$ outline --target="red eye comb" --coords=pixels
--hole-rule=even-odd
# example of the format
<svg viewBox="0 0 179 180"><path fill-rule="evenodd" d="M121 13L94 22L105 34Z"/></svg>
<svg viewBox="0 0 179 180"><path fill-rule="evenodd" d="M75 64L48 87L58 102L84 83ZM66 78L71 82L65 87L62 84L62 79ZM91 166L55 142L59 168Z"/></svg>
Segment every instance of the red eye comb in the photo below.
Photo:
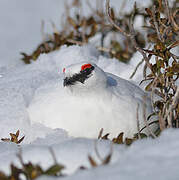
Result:
<svg viewBox="0 0 179 180"><path fill-rule="evenodd" d="M63 72L64 74L66 69L64 68L63 68Z"/></svg>
<svg viewBox="0 0 179 180"><path fill-rule="evenodd" d="M88 68L91 68L93 66L90 64L86 64L82 66L81 67L81 71L82 71Z"/></svg>

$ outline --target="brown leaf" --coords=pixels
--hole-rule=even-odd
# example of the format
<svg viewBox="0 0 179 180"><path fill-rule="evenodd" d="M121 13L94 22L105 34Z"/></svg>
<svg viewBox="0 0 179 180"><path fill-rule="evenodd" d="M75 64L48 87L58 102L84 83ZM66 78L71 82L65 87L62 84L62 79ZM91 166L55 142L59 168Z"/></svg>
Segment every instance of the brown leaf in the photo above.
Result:
<svg viewBox="0 0 179 180"><path fill-rule="evenodd" d="M123 144L123 137L124 133L123 132L121 133L116 137L118 138L113 138L113 140L111 140L115 143L119 144Z"/></svg>
<svg viewBox="0 0 179 180"><path fill-rule="evenodd" d="M2 141L6 142L10 142L11 140L8 138L1 138Z"/></svg>
<svg viewBox="0 0 179 180"><path fill-rule="evenodd" d="M158 0L159 8L160 12L163 8L162 7L162 0Z"/></svg>
<svg viewBox="0 0 179 180"><path fill-rule="evenodd" d="M151 91L152 89L153 81L151 82L145 87L145 91Z"/></svg>
<svg viewBox="0 0 179 180"><path fill-rule="evenodd" d="M175 72L179 73L179 63L174 63L172 67L173 72Z"/></svg>
<svg viewBox="0 0 179 180"><path fill-rule="evenodd" d="M125 144L127 145L131 145L133 141L133 139L127 138L125 140Z"/></svg>
<svg viewBox="0 0 179 180"><path fill-rule="evenodd" d="M92 167L94 167L98 166L95 160L94 160L89 154L88 159Z"/></svg>
<svg viewBox="0 0 179 180"><path fill-rule="evenodd" d="M24 136L16 143L19 144L24 140L25 136Z"/></svg>
<svg viewBox="0 0 179 180"><path fill-rule="evenodd" d="M18 144L22 142L25 137L24 135L19 141L18 138L20 131L19 130L15 133L17 134L10 133L11 139L9 138L3 138L0 140L7 142L12 142Z"/></svg>
<svg viewBox="0 0 179 180"><path fill-rule="evenodd" d="M149 8L145 8L145 10L150 17L152 17L152 12Z"/></svg>
<svg viewBox="0 0 179 180"><path fill-rule="evenodd" d="M17 130L16 135L17 138L19 136L19 132L21 131Z"/></svg>
<svg viewBox="0 0 179 180"><path fill-rule="evenodd" d="M106 140L110 139L108 138L109 134L110 133L108 133L101 138L101 139Z"/></svg>
<svg viewBox="0 0 179 180"><path fill-rule="evenodd" d="M110 160L111 160L112 154L111 153L103 160L102 164L104 165L109 164Z"/></svg>
<svg viewBox="0 0 179 180"><path fill-rule="evenodd" d="M17 143L18 141L16 134L14 134L10 133L11 139L11 141Z"/></svg>
<svg viewBox="0 0 179 180"><path fill-rule="evenodd" d="M114 20L115 19L115 15L114 10L112 7L111 10L110 14L112 19Z"/></svg>

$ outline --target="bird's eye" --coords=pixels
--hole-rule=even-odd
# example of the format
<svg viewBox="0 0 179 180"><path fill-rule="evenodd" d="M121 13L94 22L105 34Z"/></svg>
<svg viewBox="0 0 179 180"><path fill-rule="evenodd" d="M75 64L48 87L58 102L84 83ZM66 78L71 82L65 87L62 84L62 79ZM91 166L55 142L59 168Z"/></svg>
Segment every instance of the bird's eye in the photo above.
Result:
<svg viewBox="0 0 179 180"><path fill-rule="evenodd" d="M88 68L91 68L93 66L90 64L86 64L82 66L81 67L81 71L83 71Z"/></svg>

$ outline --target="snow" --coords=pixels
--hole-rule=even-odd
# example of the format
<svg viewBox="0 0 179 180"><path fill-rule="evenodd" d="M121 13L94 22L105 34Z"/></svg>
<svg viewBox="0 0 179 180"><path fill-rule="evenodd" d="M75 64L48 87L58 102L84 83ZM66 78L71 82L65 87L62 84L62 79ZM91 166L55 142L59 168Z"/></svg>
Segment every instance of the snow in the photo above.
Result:
<svg viewBox="0 0 179 180"><path fill-rule="evenodd" d="M38 109L42 105L43 105L41 97L45 96L43 99L44 102L47 101L50 95L54 97L54 101L58 95L59 91L63 84L62 82L63 76L62 72L63 68L71 64L87 60L94 62L105 71L118 75L124 78L127 78L126 68L130 69L130 65L124 64L120 62L115 59L107 59L99 54L96 49L90 46L86 46L82 47L74 46L69 47L63 46L59 51L48 54L44 54L39 57L38 61L26 66L20 66L4 72L0 80L0 107L0 118L2 130L0 133L0 137L4 137L10 132L17 131L15 130L20 129L27 137L25 141L30 142L34 141L38 137L42 137L54 131L47 127L42 124L35 124L31 125L31 122L29 117L28 108L33 101L36 101L40 102L40 106L35 107L37 112L39 112L43 114L45 109ZM57 103L53 108L58 110L59 104ZM131 71L135 68L131 65ZM117 73L117 68L121 69ZM38 98L34 100L34 96ZM53 113L53 116L50 118L55 118ZM12 125L10 127L8 122ZM108 62L108 65L105 63Z"/></svg>
<svg viewBox="0 0 179 180"><path fill-rule="evenodd" d="M40 32L41 20L44 19L48 22L52 19L57 25L63 8L63 1L53 0L53 2L48 0L33 0L26 2L22 0L0 0L0 20L1 24L0 35L1 42L0 55L0 138L5 138L9 136L9 133L15 133L19 128L20 132L20 137L25 135L25 138L20 147L13 143L0 142L0 170L9 173L9 167L12 162L20 167L20 163L16 155L22 148L22 155L25 162L31 161L39 164L45 169L52 165L54 162L51 154L49 148L53 148L57 161L66 167L64 171L68 176L60 179L79 179L92 179L96 180L105 179L122 179L127 180L134 179L138 180L143 179L154 179L171 180L178 179L179 175L178 167L179 161L179 142L178 138L179 134L178 130L171 129L164 131L160 137L154 140L150 138L135 142L129 147L122 145L113 145L112 152L112 162L108 165L95 168L91 168L87 157L90 155L99 163L101 163L95 152L95 145L103 158L110 152L111 144L109 141L97 141L93 139L83 138L76 138L69 136L68 132L60 128L54 129L46 126L42 123L38 123L32 124L29 114L28 108L34 100L34 96L40 99L42 95L48 94L60 88L63 77L62 69L66 66L86 60L95 63L106 72L111 73L120 77L128 80L133 71L138 63L142 59L139 53L135 53L128 65L115 60L100 55L96 49L90 45L81 47L75 46L68 47L64 46L58 51L48 54L44 54L39 57L38 61L26 66L20 61L19 51L31 52L35 46L41 39ZM141 81L142 65L132 80L133 83L137 84ZM46 180L59 179L51 177L41 177L37 179ZM88 170L78 170L81 165L88 167ZM137 0L142 5L146 5L149 1L145 1ZM49 24L46 31L51 31ZM43 113L39 107L36 107L39 112ZM119 1L115 0L111 3L118 3ZM132 7L131 3L127 8Z"/></svg>
<svg viewBox="0 0 179 180"><path fill-rule="evenodd" d="M107 166L103 166L85 171L75 171L82 165L90 167L87 157L90 153L97 160L94 150L95 139L75 138L68 136L68 132L61 129L52 129L47 127L42 124L31 124L27 108L32 103L35 93L40 99L40 94L50 93L51 87L58 89L63 77L62 71L64 66L79 62L87 58L96 63L106 71L111 72L125 78L126 78L131 74L126 72L126 68L131 68L131 72L134 67L132 64L123 64L114 59L107 59L99 55L99 53L93 48L89 46L80 47L76 46L66 47L65 46L60 50L47 55L45 54L40 56L38 61L24 67L20 66L6 72L2 75L0 85L0 100L0 120L1 126L0 137L7 137L9 132L14 132L18 129L20 129L21 133L26 136L23 144L21 145L23 157L25 162L30 161L40 164L45 169L54 163L48 147L52 147L56 155L58 162L64 164L66 167L65 173L70 174L74 174L64 178L71 179L89 179L93 178L100 179L112 179L110 178L116 179L120 178L127 179L131 178L136 179L146 176L151 179L157 177L161 174L164 180L170 177L174 179L178 176L178 171L175 166L178 162L177 158L179 142L177 140L178 134L178 130L169 130L165 132L156 140L149 139L136 142L129 147L125 147L124 145L115 145L113 149L113 160L111 164ZM1 152L0 159L1 159L0 168L6 172L8 172L9 163L13 162L19 166L19 161L16 156L16 154L20 149L14 144L5 143L1 142L0 147ZM111 146L109 141L104 141L96 143L102 157L108 153ZM44 179L54 179L50 177L44 177ZM119 71L114 67L118 66ZM159 164L163 161L162 165Z"/></svg>
<svg viewBox="0 0 179 180"><path fill-rule="evenodd" d="M12 0L0 0L0 23L1 21L0 37L1 41L0 46L1 46L0 51L1 56L0 61L0 71L3 66L10 68L16 65L24 65L20 60L21 57L20 52L26 52L30 53L36 45L37 46L42 39L41 30L40 32L42 19L45 21L45 32L52 32L52 27L50 21L53 21L59 28L60 22L59 24L60 18L63 12L63 8L64 0L37 0L39 1L34 0L30 1L18 0L10 1Z"/></svg>
<svg viewBox="0 0 179 180"><path fill-rule="evenodd" d="M5 68L11 68L17 65L23 65L23 62L19 60L22 57L19 52L25 52L30 53L34 50L33 48L39 44L42 40L41 27L41 23L43 19L45 23L45 30L44 28L45 33L52 32L53 30L51 22L54 22L58 29L62 28L60 23L62 20L62 16L64 12L64 4L65 0L37 0L39 1L33 0L29 1L19 0L0 0L0 20L1 24L0 33L0 37L1 41L0 46L0 73ZM84 0L83 2L84 10L80 13L87 15L91 12L88 6ZM122 11L131 11L133 6L134 0L130 0L130 2ZM145 0L145 4L143 0L138 0L139 7L146 6L150 3L150 0ZM119 8L116 8L116 10L120 9L122 1L115 0L111 0L111 4L113 7L117 3ZM68 0L69 4L72 0Z"/></svg>
<svg viewBox="0 0 179 180"><path fill-rule="evenodd" d="M102 179L111 179L116 180L120 178L128 180L131 179L144 179L148 180L153 179L159 179L166 180L171 179L173 180L178 178L179 174L177 165L179 162L178 158L179 154L178 150L179 146L178 136L179 132L178 130L167 130L157 139L146 139L134 142L130 147L126 147L123 145L113 145L112 151L113 153L112 158L112 162L108 165L104 166L100 166L92 169L86 156L91 155L100 165L100 161L95 152L95 143L101 156L104 157L110 153L111 145L109 141L97 141L96 144L94 140L82 138L69 139L49 145L39 144L30 144L21 146L23 159L26 162L31 161L34 163L39 163L45 170L54 163L52 156L50 152L49 147L53 149L58 163L62 164L67 168L63 171L69 176L60 179L70 180L73 179L95 179L93 180ZM4 143L0 143L0 169L8 173L8 166L10 162L12 162L19 166L19 161L16 156L16 153L19 152L19 148L14 144ZM50 180L59 178L47 177L42 177L38 179ZM90 169L87 170L79 170L79 167L82 165Z"/></svg>
<svg viewBox="0 0 179 180"><path fill-rule="evenodd" d="M179 173L177 165L179 162L178 158L179 152L178 153L179 142L176 138L179 134L178 130L166 130L158 139L154 140L151 139L138 141L133 144L128 148L120 152L119 159L115 162L109 165L105 166L100 166L96 168L81 172L79 171L72 175L67 177L60 178L66 180L71 180L84 179L88 180L92 179L97 180L101 180L105 179L108 180L112 179L113 180L123 179L129 180L136 179L143 180L141 179L152 180L150 179L169 180L167 179L175 180L179 177ZM46 177L42 177L37 180L47 180L58 179L56 178Z"/></svg>
<svg viewBox="0 0 179 180"><path fill-rule="evenodd" d="M63 86L65 81L61 78L53 84L46 82L45 87L43 86L37 89L31 102L28 107L29 116L32 123L36 123L38 122L50 128L64 128L71 136L78 137L85 137L96 138L98 135L101 128L106 132L110 133L111 137L116 137L119 133L124 132L125 137L132 138L137 131L136 108L133 108L139 103L139 120L141 129L145 126L145 122L143 120L142 110L143 104L143 96L147 96L139 87L125 80L111 74L105 72L97 66L98 60L87 55L83 48L74 46L66 48L66 53L63 51L56 52L67 64L67 60L73 61L75 57L79 59L79 61L84 60L82 62L65 67L64 75L67 82L70 77L75 76L81 71L81 67L89 64L91 62L93 69L89 77L83 83L79 82L75 82L73 86ZM151 103L150 99L146 99L147 111L146 116L150 115L152 111ZM155 133L156 127L151 127ZM68 54L73 53L73 58ZM148 133L146 128L144 133ZM85 52L85 56L81 54ZM77 54L75 56L74 50ZM56 62L60 60L57 58ZM123 115L123 114L125 114L125 119Z"/></svg>

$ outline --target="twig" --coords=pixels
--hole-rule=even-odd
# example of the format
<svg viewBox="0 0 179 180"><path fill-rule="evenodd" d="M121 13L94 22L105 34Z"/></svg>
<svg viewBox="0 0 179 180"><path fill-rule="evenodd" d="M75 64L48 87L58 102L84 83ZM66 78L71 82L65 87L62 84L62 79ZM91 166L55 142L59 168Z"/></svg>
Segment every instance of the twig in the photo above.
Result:
<svg viewBox="0 0 179 180"><path fill-rule="evenodd" d="M58 164L57 161L55 154L52 147L49 147L49 149L55 164Z"/></svg>
<svg viewBox="0 0 179 180"><path fill-rule="evenodd" d="M154 121L150 122L152 123L148 123L149 126L155 123L158 123L158 120ZM141 130L140 128L140 132L141 132L146 128L148 127L146 126L144 126Z"/></svg>
<svg viewBox="0 0 179 180"><path fill-rule="evenodd" d="M99 152L97 148L97 140L95 140L95 142L94 146L95 152L97 156L102 163L103 159L102 157L101 157Z"/></svg>
<svg viewBox="0 0 179 180"><path fill-rule="evenodd" d="M45 42L46 38L44 30L45 23L43 19L41 22L41 34L43 42Z"/></svg>
<svg viewBox="0 0 179 180"><path fill-rule="evenodd" d="M146 127L148 130L150 134L153 138L156 138L156 135L152 132L151 128L150 128L146 118L146 96L143 96L143 117Z"/></svg>
<svg viewBox="0 0 179 180"><path fill-rule="evenodd" d="M179 9L176 9L173 13L171 17L170 15L172 23L175 28L175 29L179 30L179 25L175 22L174 18L178 12L179 10Z"/></svg>
<svg viewBox="0 0 179 180"><path fill-rule="evenodd" d="M110 0L106 0L106 16L107 14L108 19L113 26L121 32L124 36L128 37L132 36L130 34L126 32L117 25L111 17L111 10L110 12L111 9L109 4Z"/></svg>
<svg viewBox="0 0 179 180"><path fill-rule="evenodd" d="M157 113L154 106L155 102L154 104L154 89L156 88L157 82L157 78L156 76L154 80L153 78L152 86L150 87L152 87L151 96L151 101L153 102L151 102L153 110L156 114L157 114Z"/></svg>
<svg viewBox="0 0 179 180"><path fill-rule="evenodd" d="M168 124L172 124L172 119L170 115L169 117L170 112L171 112L175 109L179 102L179 88L178 86L176 92L174 96L171 104L166 112L166 113L163 120L166 121L166 118L168 122ZM168 117L168 120L167 118Z"/></svg>
<svg viewBox="0 0 179 180"><path fill-rule="evenodd" d="M137 104L136 117L137 123L137 127L138 133L137 131L138 135L138 138L141 139L140 130L139 117L139 113L138 115L139 111L139 103Z"/></svg>
<svg viewBox="0 0 179 180"><path fill-rule="evenodd" d="M154 5L152 13L152 17L154 24L157 34L158 39L163 42L163 38L161 36L159 29L158 23L156 19L156 14L155 16L156 12L156 8Z"/></svg>
<svg viewBox="0 0 179 180"><path fill-rule="evenodd" d="M102 127L99 133L98 138L99 139L101 139L103 133L103 129Z"/></svg>
<svg viewBox="0 0 179 180"><path fill-rule="evenodd" d="M22 154L22 149L20 148L18 153L15 155L18 157L21 164L22 165L24 166L25 165L23 161Z"/></svg>
<svg viewBox="0 0 179 180"><path fill-rule="evenodd" d="M110 148L110 152L109 153L106 157L102 158L99 152L97 146L97 142L99 141L95 141L94 148L95 148L95 152L99 160L101 161L102 165L108 164L110 160L113 153L113 143L111 142Z"/></svg>
<svg viewBox="0 0 179 180"><path fill-rule="evenodd" d="M98 50L101 51L113 54L114 55L117 53L113 50L108 48L102 47L97 47Z"/></svg>
<svg viewBox="0 0 179 180"><path fill-rule="evenodd" d="M144 61L144 59L142 59L137 65L135 68L133 73L131 74L130 78L131 80L136 73L139 67Z"/></svg>
<svg viewBox="0 0 179 180"><path fill-rule="evenodd" d="M170 24L171 21L171 17L169 7L168 0L164 0L166 10L169 21Z"/></svg>
<svg viewBox="0 0 179 180"><path fill-rule="evenodd" d="M54 33L59 34L59 33L55 24L52 20L50 21L52 26L53 30Z"/></svg>
<svg viewBox="0 0 179 180"><path fill-rule="evenodd" d="M128 1L124 0L123 1L121 4L121 6L119 12L121 13L125 7L127 2Z"/></svg>
<svg viewBox="0 0 179 180"><path fill-rule="evenodd" d="M124 30L120 28L121 27L117 25L111 17L109 2L111 0L106 0L106 14L111 24L117 29L118 29L121 34L126 37L130 38L132 43L136 50L140 52L142 55L147 65L153 73L152 66L149 61L150 60L147 56L145 52L144 52L142 48L139 47L136 41L135 36L135 31L133 26L133 22L132 20L134 15L134 11L131 17L130 24L129 22L130 33L125 32ZM135 2L134 7L136 7L136 3Z"/></svg>
<svg viewBox="0 0 179 180"><path fill-rule="evenodd" d="M72 39L68 39L67 42L78 45L82 46L82 45L86 44L86 43L79 41L74 40Z"/></svg>

